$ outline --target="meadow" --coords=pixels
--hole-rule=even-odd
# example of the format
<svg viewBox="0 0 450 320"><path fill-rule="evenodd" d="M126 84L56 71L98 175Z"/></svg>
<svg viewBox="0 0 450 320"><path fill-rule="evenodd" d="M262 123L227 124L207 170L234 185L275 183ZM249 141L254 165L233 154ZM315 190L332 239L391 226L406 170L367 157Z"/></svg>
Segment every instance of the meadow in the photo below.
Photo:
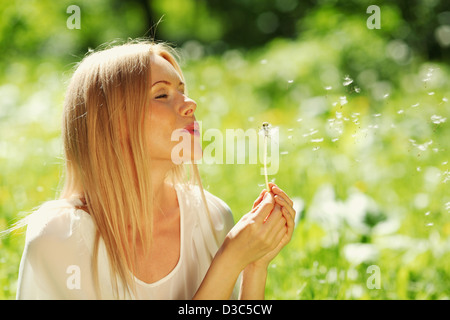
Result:
<svg viewBox="0 0 450 320"><path fill-rule="evenodd" d="M181 61L190 95L198 104L196 115L206 129L258 129L266 121L279 130L280 163L278 172L268 177L293 198L297 210L296 227L292 241L271 264L267 283L266 298L274 299L450 299L450 169L449 158L450 138L450 69L447 64L425 60L400 40L391 40L361 25L361 21L332 19L332 12L318 12L304 20L305 30L309 24L336 31L324 33L319 27L293 40L276 39L261 47L249 50L230 49L219 55L208 55L200 43L192 41L180 47ZM19 60L5 68L0 87L0 229L4 230L41 203L56 197L62 181L63 163L60 136L60 119L65 87L73 66L60 62ZM236 220L250 210L253 202L264 187L264 177L261 173L262 163L252 164L248 161L243 164L203 164L199 167L205 188L225 201L230 207ZM24 242L24 229L0 238L0 299L14 299L19 264ZM327 18L323 25L318 23L326 13ZM389 32L390 25L383 25L383 32Z"/></svg>

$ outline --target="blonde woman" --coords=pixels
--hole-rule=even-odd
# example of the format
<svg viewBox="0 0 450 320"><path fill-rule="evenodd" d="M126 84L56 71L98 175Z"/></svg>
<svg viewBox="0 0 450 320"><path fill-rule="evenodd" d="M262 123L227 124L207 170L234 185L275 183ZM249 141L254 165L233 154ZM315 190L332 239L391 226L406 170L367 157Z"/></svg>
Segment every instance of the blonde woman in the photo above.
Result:
<svg viewBox="0 0 450 320"><path fill-rule="evenodd" d="M171 49L162 44L141 41L114 46L88 55L78 66L71 79L64 104L62 132L66 164L65 183L59 199L45 203L27 218L26 242L20 266L17 299L263 299L268 264L291 239L295 215L290 198L274 184L270 185L271 191L263 190L250 211L234 225L230 209L223 201L202 188L195 161L202 156L194 113L198 105L187 96L183 75ZM178 132L190 140L192 147L178 154L181 164L174 160L173 150L179 141L172 141L173 134Z"/></svg>

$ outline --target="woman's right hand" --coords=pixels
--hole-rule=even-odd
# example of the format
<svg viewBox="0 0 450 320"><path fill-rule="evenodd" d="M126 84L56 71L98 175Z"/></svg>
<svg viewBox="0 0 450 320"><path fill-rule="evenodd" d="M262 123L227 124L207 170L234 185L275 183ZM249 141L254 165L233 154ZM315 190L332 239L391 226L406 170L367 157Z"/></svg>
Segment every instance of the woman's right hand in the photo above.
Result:
<svg viewBox="0 0 450 320"><path fill-rule="evenodd" d="M286 220L282 214L281 207L274 199L274 194L270 192L265 194L264 198L259 205L240 219L230 231L225 240L221 249L229 257L229 261L233 261L240 270L244 269L247 265L259 259L276 248L286 233Z"/></svg>

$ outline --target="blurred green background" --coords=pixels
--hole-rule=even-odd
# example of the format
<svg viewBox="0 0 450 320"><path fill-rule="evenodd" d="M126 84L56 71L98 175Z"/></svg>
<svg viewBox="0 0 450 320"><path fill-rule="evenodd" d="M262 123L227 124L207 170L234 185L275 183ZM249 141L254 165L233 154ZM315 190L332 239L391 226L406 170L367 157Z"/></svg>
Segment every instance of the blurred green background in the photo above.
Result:
<svg viewBox="0 0 450 320"><path fill-rule="evenodd" d="M450 299L450 173L449 168L450 128L450 3L444 0L358 1L323 0L319 1L275 0L85 0L79 1L23 0L0 2L0 229L4 230L44 201L56 198L60 186L63 162L60 135L60 119L65 88L74 66L88 51L106 42L146 36L169 42L179 49L190 95L198 104L197 119L202 121L203 129L257 129L266 120L279 130L280 167L277 173L269 177L290 195L299 214L293 239L270 266L266 297L272 299ZM260 174L261 164L250 164L202 164L200 168L205 188L225 200L231 208L236 220L248 211L264 185L264 177ZM0 299L15 299L18 269L25 235L22 229L0 239ZM66 8L76 4L81 10L81 29L68 29ZM372 4L380 7L380 29L369 29L366 22L372 14L365 11ZM152 28L162 18L158 28Z"/></svg>

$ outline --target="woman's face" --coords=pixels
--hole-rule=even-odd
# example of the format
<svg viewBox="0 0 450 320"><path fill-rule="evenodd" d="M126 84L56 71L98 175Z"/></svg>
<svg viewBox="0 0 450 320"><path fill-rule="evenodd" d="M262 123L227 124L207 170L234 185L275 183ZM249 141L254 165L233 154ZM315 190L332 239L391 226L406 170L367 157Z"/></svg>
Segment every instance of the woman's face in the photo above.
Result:
<svg viewBox="0 0 450 320"><path fill-rule="evenodd" d="M172 65L165 59L157 55L153 55L151 63L151 80L150 97L151 101L150 140L149 139L152 160L170 160L176 164L182 162L201 159L202 155L200 136L197 123L194 114L197 106L195 101L189 98L185 94L185 86L180 76Z"/></svg>

